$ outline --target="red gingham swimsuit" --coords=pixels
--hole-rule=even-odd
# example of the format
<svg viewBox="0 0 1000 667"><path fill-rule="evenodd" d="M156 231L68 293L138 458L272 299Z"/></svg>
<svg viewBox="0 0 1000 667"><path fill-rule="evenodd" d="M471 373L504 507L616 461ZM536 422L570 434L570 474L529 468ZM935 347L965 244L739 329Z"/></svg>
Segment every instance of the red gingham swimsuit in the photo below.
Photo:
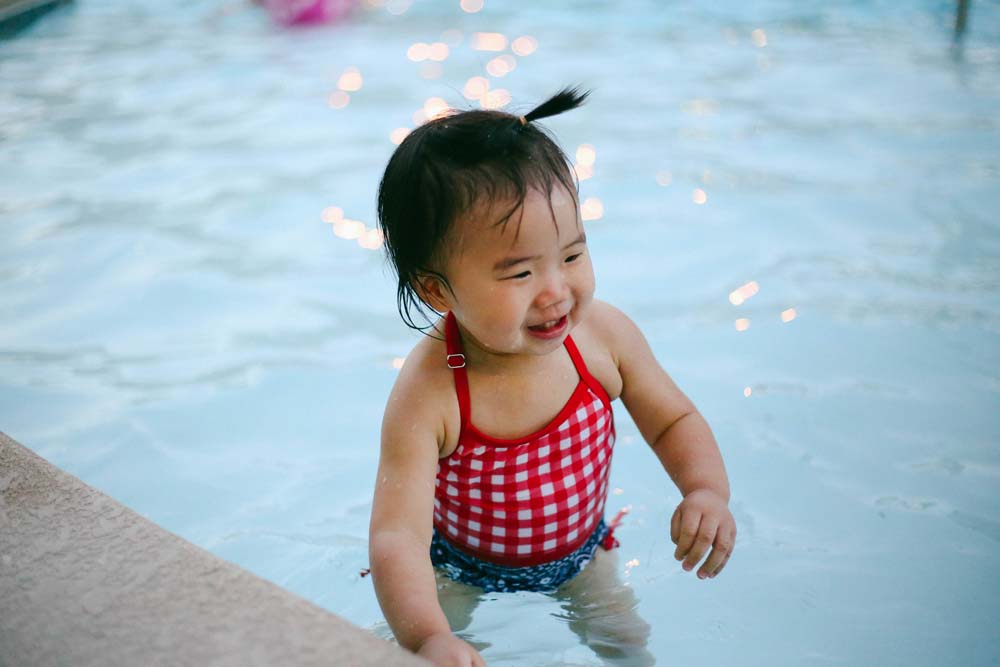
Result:
<svg viewBox="0 0 1000 667"><path fill-rule="evenodd" d="M549 425L534 433L511 440L497 439L483 433L470 423L470 398L460 336L454 316L449 312L446 323L448 362L453 371L461 418L461 430L456 451L439 461L436 482L433 523L439 535L463 552L494 564L517 567L537 565L561 558L580 548L593 534L603 516L615 431L611 406L606 391L589 372L571 336L563 343L581 379L567 403ZM607 549L615 545L610 533L603 544Z"/></svg>

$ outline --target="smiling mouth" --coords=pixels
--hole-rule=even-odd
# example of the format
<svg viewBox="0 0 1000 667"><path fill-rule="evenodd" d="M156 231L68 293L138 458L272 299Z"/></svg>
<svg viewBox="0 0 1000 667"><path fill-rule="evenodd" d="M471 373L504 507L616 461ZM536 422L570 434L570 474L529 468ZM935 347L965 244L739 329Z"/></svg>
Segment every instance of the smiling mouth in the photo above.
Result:
<svg viewBox="0 0 1000 667"><path fill-rule="evenodd" d="M562 316L562 317L544 322L540 324L527 327L532 333L543 335L548 335L555 334L561 331L563 327L567 324L567 316Z"/></svg>

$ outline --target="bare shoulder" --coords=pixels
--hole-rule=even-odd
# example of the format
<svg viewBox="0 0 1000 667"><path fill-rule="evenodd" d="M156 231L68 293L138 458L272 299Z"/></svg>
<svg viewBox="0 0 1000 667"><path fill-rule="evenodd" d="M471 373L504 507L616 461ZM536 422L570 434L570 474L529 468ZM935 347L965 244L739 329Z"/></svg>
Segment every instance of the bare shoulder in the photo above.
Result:
<svg viewBox="0 0 1000 667"><path fill-rule="evenodd" d="M444 342L430 337L424 337L408 354L395 383L387 403L383 420L383 442L401 446L408 440L405 434L420 432L423 436L431 432L438 444L439 451L444 455L451 441L457 442L460 421L452 374L445 361L446 354Z"/></svg>
<svg viewBox="0 0 1000 667"><path fill-rule="evenodd" d="M452 429L445 392L445 377L439 370L444 363L434 364L437 349L444 349L444 344L429 337L417 343L404 362L388 400L382 423L381 447L377 477L373 499L371 524L373 533L409 532L429 545L431 537L431 519L433 511L434 479L442 449Z"/></svg>
<svg viewBox="0 0 1000 667"><path fill-rule="evenodd" d="M638 334L638 329L624 313L608 303L595 299L590 306L586 319L573 331L574 338L592 375L602 384L612 401L621 394L623 383L621 368L622 349L626 349L631 330Z"/></svg>
<svg viewBox="0 0 1000 667"><path fill-rule="evenodd" d="M677 386L657 360L648 341L637 325L621 311L607 303L595 303L593 317L588 317L593 334L608 350L607 354L614 360L621 384L620 398L646 440L652 446L669 426L685 415L696 411L691 402Z"/></svg>
<svg viewBox="0 0 1000 667"><path fill-rule="evenodd" d="M588 315L586 322L588 329L597 341L605 347L617 366L621 366L622 358L637 341L642 341L643 337L636 324L622 311L609 303L595 299L591 306L591 311Z"/></svg>

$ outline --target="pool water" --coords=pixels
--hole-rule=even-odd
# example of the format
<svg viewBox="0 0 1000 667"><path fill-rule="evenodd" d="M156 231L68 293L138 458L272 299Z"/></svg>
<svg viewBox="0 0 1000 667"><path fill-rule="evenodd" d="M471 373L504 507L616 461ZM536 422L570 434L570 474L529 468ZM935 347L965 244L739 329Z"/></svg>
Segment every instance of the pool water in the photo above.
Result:
<svg viewBox="0 0 1000 667"><path fill-rule="evenodd" d="M596 154L592 176L581 182L600 296L627 311L645 331L659 359L711 422L727 460L740 534L735 554L722 577L702 583L673 562L667 522L680 497L621 408L608 514L631 505L614 568L651 633L643 656L608 658L583 645L559 599L537 594L483 596L463 632L493 665L706 664L769 665L1000 665L1000 408L1000 2L973 2L965 39L953 41L954 2L929 2L501 3L467 14L455 2L370 2L340 25L288 30L274 25L259 7L239 1L76 0L0 47L0 428L64 468L186 538L384 636L387 631L364 568L382 406L404 357L417 339L397 319L392 278L379 253L348 237L374 226L374 194L397 128L411 128L427 99L473 107L462 90L477 75L524 110L569 82L595 89L588 106L547 123L572 157L586 143ZM500 77L495 52L477 50L475 32L534 37L537 51L513 57L514 70ZM411 44L450 42L446 60L411 61Z"/></svg>

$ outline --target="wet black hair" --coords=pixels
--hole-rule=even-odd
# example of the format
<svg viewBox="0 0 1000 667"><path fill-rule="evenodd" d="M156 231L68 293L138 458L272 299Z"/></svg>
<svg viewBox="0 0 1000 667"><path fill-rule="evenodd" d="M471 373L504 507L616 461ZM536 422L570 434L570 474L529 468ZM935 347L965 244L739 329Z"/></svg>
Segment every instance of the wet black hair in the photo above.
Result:
<svg viewBox="0 0 1000 667"><path fill-rule="evenodd" d="M531 188L550 195L555 187L563 187L575 198L578 193L569 160L548 131L534 122L582 106L590 92L568 86L521 117L499 110L471 110L452 112L420 125L401 142L389 160L379 186L377 204L378 224L384 236L386 252L398 277L397 306L403 321L410 327L424 332L433 325L432 308L421 299L414 286L421 276L434 276L450 289L447 278L436 269L442 256L443 243L455 222L483 204L510 202L510 207L494 222L504 225L520 207ZM421 326L413 319L417 313L427 322Z"/></svg>

